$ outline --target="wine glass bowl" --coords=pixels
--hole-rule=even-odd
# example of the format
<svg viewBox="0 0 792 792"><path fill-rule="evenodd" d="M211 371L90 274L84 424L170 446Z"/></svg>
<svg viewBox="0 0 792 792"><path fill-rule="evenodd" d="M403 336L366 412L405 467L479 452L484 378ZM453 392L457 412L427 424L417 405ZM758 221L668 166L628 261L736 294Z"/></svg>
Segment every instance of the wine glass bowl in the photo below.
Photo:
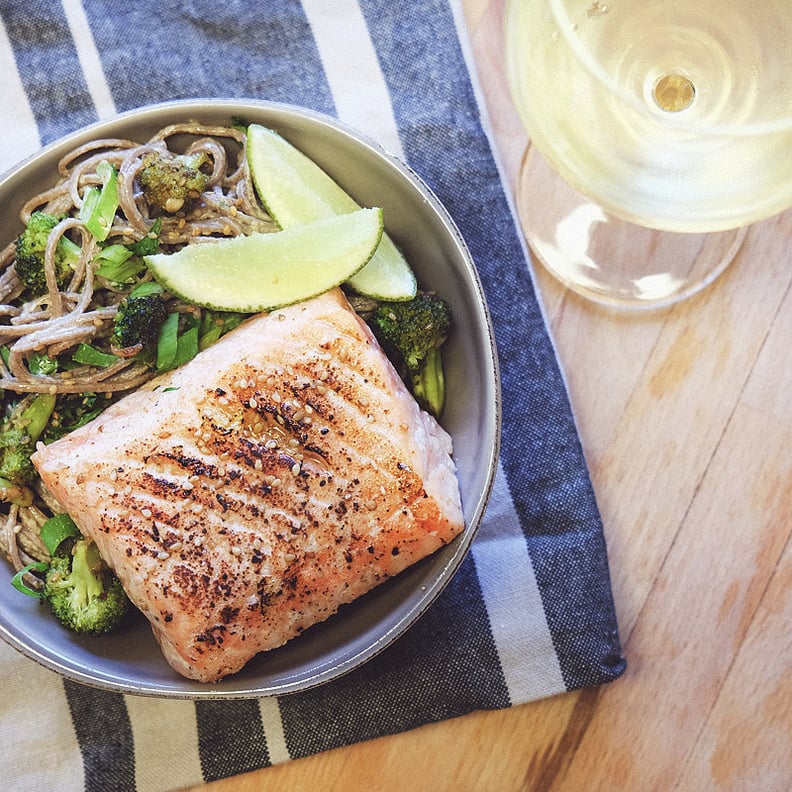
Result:
<svg viewBox="0 0 792 792"><path fill-rule="evenodd" d="M783 0L765 0L749 6L732 0L713 0L705 5L676 0L636 3L629 0L508 0L505 19L506 63L512 96L533 145L521 175L517 201L528 241L540 259L568 285L600 301L632 306L667 304L695 292L722 271L736 251L748 225L792 206L792 16ZM566 184L552 184L555 172ZM635 252L650 251L650 260Z"/></svg>

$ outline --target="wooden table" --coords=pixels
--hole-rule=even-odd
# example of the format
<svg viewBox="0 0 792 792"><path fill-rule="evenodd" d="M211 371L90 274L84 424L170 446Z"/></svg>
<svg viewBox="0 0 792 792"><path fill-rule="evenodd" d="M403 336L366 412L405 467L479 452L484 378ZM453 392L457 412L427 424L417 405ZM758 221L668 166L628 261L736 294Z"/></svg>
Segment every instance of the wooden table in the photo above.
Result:
<svg viewBox="0 0 792 792"><path fill-rule="evenodd" d="M751 230L738 258L713 287L684 304L652 316L623 316L593 306L564 290L542 271L536 273L569 387L606 530L617 610L628 666L625 676L611 685L501 711L479 713L210 784L210 792L257 790L424 790L568 792L671 790L773 792L792 789L792 312L792 213L788 212ZM512 180L527 144L505 85L501 55L503 0L463 0L478 71L503 165Z"/></svg>

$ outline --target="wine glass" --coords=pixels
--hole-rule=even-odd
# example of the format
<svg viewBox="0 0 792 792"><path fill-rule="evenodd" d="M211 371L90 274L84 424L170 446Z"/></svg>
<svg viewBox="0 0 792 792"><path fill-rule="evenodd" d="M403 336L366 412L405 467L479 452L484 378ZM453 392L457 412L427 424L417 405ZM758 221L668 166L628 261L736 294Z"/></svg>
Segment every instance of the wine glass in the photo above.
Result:
<svg viewBox="0 0 792 792"><path fill-rule="evenodd" d="M600 303L629 308L666 306L694 294L715 279L736 255L749 225L792 206L792 10L788 0L706 0L507 0L505 19L506 65L512 96L532 142L521 169L516 201L528 243L540 261L568 287Z"/></svg>

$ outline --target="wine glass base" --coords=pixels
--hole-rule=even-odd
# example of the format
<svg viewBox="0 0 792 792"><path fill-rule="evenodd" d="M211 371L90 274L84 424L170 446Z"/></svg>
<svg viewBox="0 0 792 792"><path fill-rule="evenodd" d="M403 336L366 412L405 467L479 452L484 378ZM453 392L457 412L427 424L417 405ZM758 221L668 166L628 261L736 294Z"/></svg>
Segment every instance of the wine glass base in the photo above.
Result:
<svg viewBox="0 0 792 792"><path fill-rule="evenodd" d="M746 234L746 228L702 234L679 233L654 230L616 218L576 191L551 169L544 158L530 146L522 165L517 192L517 207L524 234L531 249L543 266L567 287L590 300L615 308L635 310L667 307L690 297L713 282L726 268L736 254Z"/></svg>

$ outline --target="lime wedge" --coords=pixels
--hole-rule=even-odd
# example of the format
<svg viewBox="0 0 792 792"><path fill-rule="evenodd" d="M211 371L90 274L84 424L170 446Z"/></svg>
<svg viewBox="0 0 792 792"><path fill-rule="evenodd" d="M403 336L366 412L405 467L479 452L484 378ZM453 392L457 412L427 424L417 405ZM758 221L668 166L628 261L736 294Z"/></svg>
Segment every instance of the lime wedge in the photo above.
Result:
<svg viewBox="0 0 792 792"><path fill-rule="evenodd" d="M334 216L277 232L225 238L188 245L171 254L156 254L143 257L146 264L165 289L182 299L200 306L222 310L247 313L269 310L308 299L344 282L368 262L380 242L383 226L381 209L375 208Z"/></svg>
<svg viewBox="0 0 792 792"><path fill-rule="evenodd" d="M248 127L247 140L247 155L253 181L260 199L277 224L283 229L335 215L345 214L360 209L359 204L313 161L274 131L260 125L253 124ZM387 234L383 233L380 245L369 263L349 280L350 286L360 293L378 299L393 300L409 300L416 295L416 278L407 261Z"/></svg>

